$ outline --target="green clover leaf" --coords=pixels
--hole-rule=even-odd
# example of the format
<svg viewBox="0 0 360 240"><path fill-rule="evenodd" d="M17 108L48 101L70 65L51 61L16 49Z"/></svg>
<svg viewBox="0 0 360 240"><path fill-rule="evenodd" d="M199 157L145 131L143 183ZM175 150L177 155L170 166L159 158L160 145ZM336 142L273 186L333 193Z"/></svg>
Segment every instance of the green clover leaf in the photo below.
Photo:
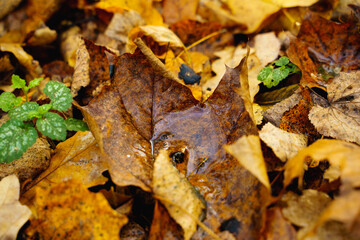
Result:
<svg viewBox="0 0 360 240"><path fill-rule="evenodd" d="M15 106L20 104L21 102L21 97L16 97L13 93L7 92L3 92L0 96L0 107L4 112L8 112L9 111Z"/></svg>
<svg viewBox="0 0 360 240"><path fill-rule="evenodd" d="M21 157L24 152L35 143L38 136L37 132L34 127L33 127L28 124L24 124L21 120L17 119L10 119L0 127L0 162L8 163L12 161Z"/></svg>
<svg viewBox="0 0 360 240"><path fill-rule="evenodd" d="M72 100L72 95L69 88L66 87L65 84L55 81L49 81L46 85L43 91L51 100L51 102L52 108L60 111L64 111L68 110L71 106Z"/></svg>
<svg viewBox="0 0 360 240"><path fill-rule="evenodd" d="M45 136L49 137L53 140L60 140L62 141L66 139L66 128L65 121L62 117L55 113L49 112L44 113L44 118L37 119L36 124L37 129Z"/></svg>
<svg viewBox="0 0 360 240"><path fill-rule="evenodd" d="M38 111L39 105L35 102L25 102L9 111L9 114L10 118L14 119L18 119L22 121L28 121L32 119L33 119L33 111ZM32 113L29 115L30 111Z"/></svg>
<svg viewBox="0 0 360 240"><path fill-rule="evenodd" d="M85 131L89 130L88 126L87 125L84 121L72 118L67 118L65 121L65 123L67 130L72 131Z"/></svg>

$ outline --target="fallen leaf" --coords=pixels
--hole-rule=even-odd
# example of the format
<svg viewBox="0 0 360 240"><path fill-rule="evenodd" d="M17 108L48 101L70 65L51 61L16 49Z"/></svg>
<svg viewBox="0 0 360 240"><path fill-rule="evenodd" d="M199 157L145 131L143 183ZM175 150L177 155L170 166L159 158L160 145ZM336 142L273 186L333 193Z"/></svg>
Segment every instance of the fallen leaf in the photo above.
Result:
<svg viewBox="0 0 360 240"><path fill-rule="evenodd" d="M161 16L159 12L154 8L152 4L154 2L151 0L135 0L131 1L121 0L102 0L98 2L95 5L97 9L101 9L111 13L121 13L125 10L133 10L137 12L145 19L147 24L152 25L163 25L163 21Z"/></svg>
<svg viewBox="0 0 360 240"><path fill-rule="evenodd" d="M302 81L310 87L317 86L326 79L328 74L333 74L337 70L334 68L339 68L343 71L347 71L353 69L357 69L359 65L359 53L360 45L358 40L360 36L356 28L350 23L339 24L335 22L325 19L312 12L308 12L304 18L297 39L291 42L289 49L287 51L288 56L291 62L292 62L300 68L302 73ZM323 74L319 69L323 69Z"/></svg>
<svg viewBox="0 0 360 240"><path fill-rule="evenodd" d="M142 26L140 25L145 25L145 21L142 18L137 12L131 10L129 11L125 11L121 13L115 13L112 18L111 21L107 27L104 34L114 40L118 41L117 45L111 44L106 44L107 47L112 47L115 49L122 50L121 53L125 53L125 46L128 40L128 35L131 30L135 27ZM101 42L98 36L97 43L105 45L104 44L104 42Z"/></svg>
<svg viewBox="0 0 360 240"><path fill-rule="evenodd" d="M0 50L4 52L10 52L14 54L17 59L20 63L22 65L26 68L29 74L31 79L38 77L41 75L41 69L39 64L38 61L34 60L33 57L23 50L21 44L4 43L0 43Z"/></svg>
<svg viewBox="0 0 360 240"><path fill-rule="evenodd" d="M155 198L158 198L166 208L173 219L181 226L184 231L184 239L189 240L196 230L197 223L195 219L199 219L206 207L204 200L200 199L193 186L189 183L185 177L181 175L177 169L173 165L170 160L168 151L161 150L155 160L154 165L152 184L152 189L155 195Z"/></svg>
<svg viewBox="0 0 360 240"><path fill-rule="evenodd" d="M225 145L224 148L240 162L240 164L250 171L253 175L257 177L261 183L269 189L270 189L270 185L266 169L266 167L261 150L260 139L258 136L251 135L249 136L244 136L240 138L234 143L231 145Z"/></svg>
<svg viewBox="0 0 360 240"><path fill-rule="evenodd" d="M286 163L284 175L284 185L287 186L294 178L299 177L298 183L301 185L304 172L304 167L305 161L311 160L309 164L316 167L320 161L327 160L330 164L340 168L342 183L342 188L353 187L357 187L360 183L359 172L358 168L360 155L360 147L357 145L338 140L323 139L317 141L306 148L299 151L297 155Z"/></svg>
<svg viewBox="0 0 360 240"><path fill-rule="evenodd" d="M91 132L79 132L72 137L61 143L57 147L53 156L50 161L50 166L31 182L26 185L24 193L22 196L22 202L26 203L28 206L32 206L36 187L47 187L52 184L60 183L72 179L81 182L86 187L91 187L104 184L108 179L101 174L107 170L106 158L100 151Z"/></svg>
<svg viewBox="0 0 360 240"><path fill-rule="evenodd" d="M269 32L267 33L257 34L254 38L254 43L255 53L256 55L259 59L261 63L261 66L264 67L269 63L277 59L279 55L281 45L279 40L276 36L274 32Z"/></svg>
<svg viewBox="0 0 360 240"><path fill-rule="evenodd" d="M248 34L256 32L265 22L271 15L277 12L282 8L286 8L300 6L309 6L317 2L317 0L297 1L299 0L291 1L275 1L277 0L269 1L263 1L259 0L244 2L245 1L228 0L224 2L226 6L224 6L223 2L217 1L204 0L200 2L200 8L205 8L199 10L202 17L206 19L217 20L221 23L226 26L230 26L239 25L243 33Z"/></svg>
<svg viewBox="0 0 360 240"><path fill-rule="evenodd" d="M17 234L20 229L28 220L31 215L30 209L26 206L20 204L19 200L20 186L19 181L15 175L11 175L4 178L0 181L0 239L13 240L17 239Z"/></svg>
<svg viewBox="0 0 360 240"><path fill-rule="evenodd" d="M183 230L171 217L166 209L158 200L155 205L153 219L149 235L149 240L171 239L181 239L183 235Z"/></svg>
<svg viewBox="0 0 360 240"><path fill-rule="evenodd" d="M43 45L50 44L57 39L57 33L55 30L51 30L49 27L45 26L41 26L35 30L33 35L27 40L27 44L28 44L31 46L38 46Z"/></svg>
<svg viewBox="0 0 360 240"><path fill-rule="evenodd" d="M280 126L281 118L285 112L289 110L293 107L298 104L300 99L302 99L301 93L301 89L297 89L292 95L278 103L277 103L263 113L264 118L268 121L274 125L278 127Z"/></svg>
<svg viewBox="0 0 360 240"><path fill-rule="evenodd" d="M190 19L195 20L196 18L196 13L198 2L200 0L184 0L180 1L176 0L164 0L163 3L163 10L162 14L164 18L165 23L170 24L172 24L178 21L185 19Z"/></svg>
<svg viewBox="0 0 360 240"><path fill-rule="evenodd" d="M143 240L147 238L147 234L144 228L142 227L137 223L133 221L129 221L121 230L120 237L121 240Z"/></svg>
<svg viewBox="0 0 360 240"><path fill-rule="evenodd" d="M359 81L360 77L360 71L353 71L348 73L342 72L326 87L328 94L326 99L312 92L312 98L315 105L309 112L309 118L312 124L314 125L318 132L324 135L343 140L353 142L360 144L360 135L355 133L360 132L360 103L359 101L360 97L359 93L360 85Z"/></svg>
<svg viewBox="0 0 360 240"><path fill-rule="evenodd" d="M52 238L57 239L71 238L72 239L119 239L120 230L128 221L127 217L118 213L111 208L104 196L100 193L91 193L81 182L74 180L70 180L45 187L36 187L36 193L35 204L37 217L30 220L30 226L25 230L30 237L36 234L41 236L46 239Z"/></svg>
<svg viewBox="0 0 360 240"><path fill-rule="evenodd" d="M182 48L185 46L182 42L174 32L167 28L162 26L158 26L146 25L147 26L142 26L132 29L129 34L129 40L126 46L126 52L134 53L136 46L133 41L135 39L138 37L147 36L151 37L153 40L161 46Z"/></svg>
<svg viewBox="0 0 360 240"><path fill-rule="evenodd" d="M308 231L305 235L310 237L314 235L321 239L339 239L345 236L349 239L358 239L360 235L359 231L357 230L359 226L360 204L360 191L352 191L352 192L334 199L322 212L315 224L313 228Z"/></svg>
<svg viewBox="0 0 360 240"><path fill-rule="evenodd" d="M137 52L133 55L125 54L116 58L114 63L115 71L111 85L102 89L102 93L93 99L82 111L100 146L109 157L109 172L115 184L119 186L135 185L146 191L151 191L151 181L153 174L153 160L162 148L167 148L170 154L179 153L184 155L183 161L176 164L180 172L187 176L191 184L198 189L204 197L211 209L206 220L213 231L217 233L222 223L230 219L238 223L243 222L242 226L231 232L236 236L257 236L263 217L265 205L263 203L268 193L255 177L246 170L230 155L221 147L225 144L234 142L243 135L257 134L257 129L245 108L244 101L237 92L241 87L239 79L241 66L235 69L228 68L226 73L214 93L204 102L196 101L188 88L171 79L166 78L154 71L149 62L143 54ZM238 182L245 179L246 183L239 187ZM224 202L225 198L234 198L234 201ZM203 231L199 229L196 234L202 235ZM243 204L251 199L251 205ZM255 224L253 219L259 219Z"/></svg>
<svg viewBox="0 0 360 240"><path fill-rule="evenodd" d="M299 87L299 85L298 84L294 84L278 89L277 89L267 92L260 93L256 95L255 100L256 102L260 104L265 105L275 104L292 96ZM292 107L291 103L290 105L289 103L289 107ZM270 111L274 111L274 108L273 110ZM280 121L280 120L281 119L277 120ZM271 114L266 114L269 115Z"/></svg>
<svg viewBox="0 0 360 240"><path fill-rule="evenodd" d="M0 19L1 19L7 15L7 14L11 12L20 4L21 0L5 0L1 2L0 7Z"/></svg>
<svg viewBox="0 0 360 240"><path fill-rule="evenodd" d="M295 240L296 238L296 232L294 228L284 217L281 213L280 209L276 207L277 208L271 208L267 210L266 219L265 227L266 225L266 227L264 231L265 239L270 240L286 239L291 240Z"/></svg>
<svg viewBox="0 0 360 240"><path fill-rule="evenodd" d="M282 212L285 218L286 218L292 223L300 227L306 227L312 225L318 218L331 201L331 198L325 193L310 189L302 191L302 195L299 196L298 194L291 192L286 193L281 200L287 207L282 208Z"/></svg>
<svg viewBox="0 0 360 240"><path fill-rule="evenodd" d="M77 51L76 64L74 68L74 72L72 84L71 89L73 96L77 96L78 92L81 88L85 88L85 92L81 103L86 104L94 97L98 95L103 87L110 84L109 63L109 57L103 58L106 54L113 55L115 54L109 50L105 47L99 46L94 44L90 41L85 39L81 39L79 47Z"/></svg>
<svg viewBox="0 0 360 240"><path fill-rule="evenodd" d="M60 50L62 55L64 59L69 65L69 66L74 67L76 63L76 52L80 45L80 39L81 41L80 35L81 31L80 27L76 26L74 26L63 32L60 36L60 42L61 40L60 46Z"/></svg>
<svg viewBox="0 0 360 240"><path fill-rule="evenodd" d="M259 133L260 138L273 150L275 154L281 161L285 162L295 156L299 150L304 149L307 145L307 136L302 134L289 133L276 127L270 123L266 123L263 127Z"/></svg>

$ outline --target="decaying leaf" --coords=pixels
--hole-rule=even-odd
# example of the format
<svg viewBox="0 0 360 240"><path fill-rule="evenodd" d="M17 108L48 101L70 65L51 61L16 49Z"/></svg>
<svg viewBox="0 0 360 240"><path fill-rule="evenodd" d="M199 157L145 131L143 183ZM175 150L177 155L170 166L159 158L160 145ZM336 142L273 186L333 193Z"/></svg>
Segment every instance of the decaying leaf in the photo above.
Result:
<svg viewBox="0 0 360 240"><path fill-rule="evenodd" d="M302 90L298 89L291 96L276 104L269 109L265 111L263 115L265 119L272 123L274 125L278 127L280 126L281 118L286 111L287 111L300 102L298 101L302 98L301 95L301 91Z"/></svg>
<svg viewBox="0 0 360 240"><path fill-rule="evenodd" d="M287 52L290 60L292 62L300 68L302 73L302 81L311 87L315 86L337 73L337 68L344 71L358 68L359 64L359 53L360 45L358 40L359 38L359 33L356 27L351 23L338 24L338 23L325 19L314 13L308 12L304 18L297 39L292 42Z"/></svg>
<svg viewBox="0 0 360 240"><path fill-rule="evenodd" d="M314 125L318 132L324 135L343 140L353 142L360 144L360 134L355 134L360 132L360 71L354 71L347 73L342 71L339 76L335 77L331 83L326 87L328 94L326 99L312 92L312 98L315 105L309 112L309 118Z"/></svg>
<svg viewBox="0 0 360 240"><path fill-rule="evenodd" d="M270 189L270 185L266 169L266 167L261 150L260 139L258 136L251 135L249 136L244 136L238 139L234 144L230 145L225 145L224 148L238 160L241 164L243 166L250 171L253 175L257 177L261 183L269 189Z"/></svg>
<svg viewBox="0 0 360 240"><path fill-rule="evenodd" d="M271 147L275 154L281 161L285 162L295 156L299 150L304 149L307 145L307 136L302 134L289 133L276 127L270 123L266 123L263 127L259 134L260 138L270 147Z"/></svg>
<svg viewBox="0 0 360 240"><path fill-rule="evenodd" d="M155 205L153 219L149 235L149 240L170 239L181 239L184 233L183 234L183 229L173 220L164 206L158 201L157 201Z"/></svg>
<svg viewBox="0 0 360 240"><path fill-rule="evenodd" d="M285 218L286 218L292 223L300 227L306 227L312 225L316 221L323 211L331 201L331 198L325 193L310 189L308 189L303 191L301 196L295 193L291 192L286 193L283 197L281 201L285 203L286 207L282 208L282 212Z"/></svg>
<svg viewBox="0 0 360 240"><path fill-rule="evenodd" d="M21 0L5 0L1 2L0 7L0 19L1 19L5 16L12 11L20 4Z"/></svg>
<svg viewBox="0 0 360 240"><path fill-rule="evenodd" d="M200 14L206 19L216 20L227 26L242 25L242 29L243 33L248 34L255 32L265 23L266 19L270 17L273 14L277 12L282 8L286 8L300 6L309 6L317 2L317 0L297 1L299 0L291 1L279 1L275 0L271 1L264 1L260 0L250 1L244 1L228 0L223 2L217 1L204 0L200 2ZM225 7L223 3L226 3Z"/></svg>
<svg viewBox="0 0 360 240"><path fill-rule="evenodd" d="M37 186L36 190L35 207L37 217L30 220L31 224L27 230L27 235L32 236L39 234L44 238L62 239L66 238L77 239L119 239L120 230L128 221L127 217L118 213L111 208L104 196L100 193L93 193L87 190L81 182L74 180L70 180L60 183L41 188Z"/></svg>
<svg viewBox="0 0 360 240"><path fill-rule="evenodd" d="M353 191L345 195L337 198L336 198L324 209L312 228L308 229L307 233L303 233L303 237L317 237L317 239L340 239L344 238L351 239L358 239L360 236L360 232L358 231L360 224L359 220L360 212L360 191Z"/></svg>
<svg viewBox="0 0 360 240"><path fill-rule="evenodd" d="M96 8L104 10L111 13L121 13L125 10L133 10L137 12L145 19L147 24L152 25L163 25L163 20L159 12L154 8L152 4L153 0L134 0L130 1L122 0L102 0L98 2L95 4Z"/></svg>
<svg viewBox="0 0 360 240"><path fill-rule="evenodd" d="M254 43L255 53L256 55L259 59L261 63L261 66L264 67L269 63L273 61L278 58L280 50L281 45L280 41L276 36L274 32L268 32L270 33L257 34L254 38Z"/></svg>
<svg viewBox="0 0 360 240"><path fill-rule="evenodd" d="M136 37L149 36L156 42L160 45L183 48L185 46L184 45L174 32L167 28L162 26L156 26L148 25L146 26L141 26L133 29L129 34L129 40L126 46L126 52L134 53L136 46L133 41Z"/></svg>
<svg viewBox="0 0 360 240"><path fill-rule="evenodd" d="M224 144L235 142L240 136L257 134L256 126L245 108L244 101L237 92L241 89L240 78L240 71L245 62L235 69L227 68L225 75L215 91L205 102L200 102L195 99L188 88L171 79L165 77L151 67L152 66L143 54L137 52L133 54L126 54L115 58L114 66L115 70L111 85L102 89L101 93L86 106L82 107L82 111L100 146L108 157L109 171L114 183L120 186L136 185L146 191L151 191L153 171L153 160L163 148L167 149L172 159L177 159L176 165L180 172L188 177L191 184L196 187L206 200L211 211L207 213L206 221L215 233L226 230L219 227L229 221L239 223L232 233L235 237L242 236L258 236L265 209L264 201L268 193L258 180L222 148ZM200 227L194 236L195 240L204 233ZM175 153L183 157L173 158ZM234 200L224 202L227 197ZM240 181L245 182L239 186ZM99 56L106 58L104 54Z"/></svg>
<svg viewBox="0 0 360 240"><path fill-rule="evenodd" d="M167 209L172 218L184 229L184 239L189 240L196 230L197 222L193 219L199 219L205 209L205 202L199 198L195 190L187 180L185 176L181 176L179 172L171 163L168 151L162 150L155 160L152 183L152 189L155 195ZM184 212L185 209L188 212Z"/></svg>
<svg viewBox="0 0 360 240"><path fill-rule="evenodd" d="M359 186L360 182L359 171L360 147L355 144L353 144L338 140L323 139L317 141L308 147L299 151L297 155L286 163L284 175L284 185L287 186L294 178L299 177L299 183L301 186L304 172L304 163L310 159L309 165L313 166L317 166L320 161L328 160L330 164L340 168L342 181L343 183L342 188L353 187Z"/></svg>
<svg viewBox="0 0 360 240"><path fill-rule="evenodd" d="M296 238L296 232L293 226L286 220L282 214L280 209L278 208L272 208L268 210L267 209L266 227L264 231L267 240L277 240L282 239L295 240Z"/></svg>
<svg viewBox="0 0 360 240"><path fill-rule="evenodd" d="M0 239L9 240L15 240L17 236L19 230L23 225L28 220L31 215L30 209L26 206L20 204L19 200L20 186L18 178L14 175L11 175L4 178L0 181Z"/></svg>
<svg viewBox="0 0 360 240"><path fill-rule="evenodd" d="M172 24L178 21L185 19L190 19L195 20L196 18L196 12L199 0L184 0L180 1L176 0L164 0L163 3L163 12L162 14L164 18L165 23L170 24Z"/></svg>
<svg viewBox="0 0 360 240"><path fill-rule="evenodd" d="M32 199L35 193L36 187L47 187L51 184L54 184L73 179L82 183L86 187L91 187L103 184L108 180L101 174L107 170L106 157L102 154L91 133L92 132L78 132L77 134L65 141L59 144L55 150L55 153L50 162L50 166L44 171L34 180L25 186L25 192L22 197L22 202L24 202L30 207L33 203Z"/></svg>

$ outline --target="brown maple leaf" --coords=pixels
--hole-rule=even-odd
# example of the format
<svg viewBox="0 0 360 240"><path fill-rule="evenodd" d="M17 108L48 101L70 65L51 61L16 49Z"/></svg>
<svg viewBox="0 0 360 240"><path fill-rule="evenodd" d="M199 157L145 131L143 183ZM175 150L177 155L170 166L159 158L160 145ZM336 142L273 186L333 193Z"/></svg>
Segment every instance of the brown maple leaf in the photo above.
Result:
<svg viewBox="0 0 360 240"><path fill-rule="evenodd" d="M213 94L204 103L196 100L189 89L175 81L164 77L154 70L141 52L133 54L125 54L115 59L115 72L111 85L104 88L101 93L86 106L82 110L89 125L103 151L109 156L109 170L113 181L120 186L135 185L146 191L151 191L153 161L161 149L167 149L180 172L187 176L190 183L197 188L208 204L206 221L214 232L228 230L238 238L256 239L262 222L265 205L264 200L266 190L257 179L240 165L238 161L225 151L223 145L236 141L239 137L250 134L257 135L257 129L245 108L244 101L236 91L241 88L240 81L240 66L234 69L228 68L221 82ZM200 228L194 235L195 239L203 236ZM106 55L99 51L99 55L106 59Z"/></svg>
<svg viewBox="0 0 360 240"><path fill-rule="evenodd" d="M357 69L360 63L360 45L358 40L360 36L356 26L352 23L348 23L340 24L323 18L314 13L310 12L304 17L298 36L291 44L287 52L290 60L302 70L302 80L310 85L315 83L319 80L323 80L319 76L323 73L323 77L334 74L333 71L337 72L335 68L339 68L345 71L353 69Z"/></svg>

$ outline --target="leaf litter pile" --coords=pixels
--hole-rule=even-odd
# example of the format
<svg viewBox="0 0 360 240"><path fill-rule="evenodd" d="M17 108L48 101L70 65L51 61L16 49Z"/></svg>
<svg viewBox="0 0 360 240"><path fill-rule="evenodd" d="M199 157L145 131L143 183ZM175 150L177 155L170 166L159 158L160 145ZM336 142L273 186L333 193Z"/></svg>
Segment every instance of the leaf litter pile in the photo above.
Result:
<svg viewBox="0 0 360 240"><path fill-rule="evenodd" d="M50 103L43 90L48 81L62 82L69 88L74 99L69 110L51 110L66 119L71 118L85 121L91 131L68 131L65 142L54 141L40 133L35 143L18 159L9 163L0 163L0 239L265 239L360 239L360 41L360 7L358 1L344 0L235 1L203 0L196 1L178 0L91 1L41 0L4 0L0 5L0 92L11 92L19 99L29 99L40 104ZM24 94L11 86L13 73L29 81L39 78L45 79ZM1 125L13 117L1 111ZM3 151L7 146L2 141L0 147ZM7 136L0 131L0 140Z"/></svg>

